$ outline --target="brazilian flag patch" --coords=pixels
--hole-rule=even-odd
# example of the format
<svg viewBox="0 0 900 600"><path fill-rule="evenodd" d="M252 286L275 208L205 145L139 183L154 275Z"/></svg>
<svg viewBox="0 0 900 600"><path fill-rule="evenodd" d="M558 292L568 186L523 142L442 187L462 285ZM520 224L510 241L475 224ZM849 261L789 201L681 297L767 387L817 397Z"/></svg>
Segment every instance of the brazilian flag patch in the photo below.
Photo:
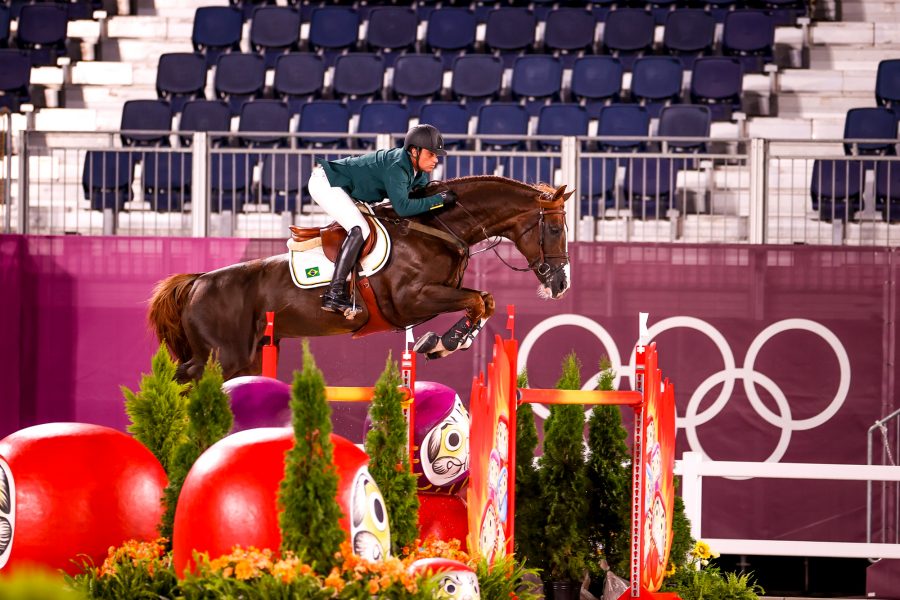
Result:
<svg viewBox="0 0 900 600"><path fill-rule="evenodd" d="M318 267L313 267L305 269L305 273L306 277L311 278L312 278L316 277L320 275L320 272Z"/></svg>

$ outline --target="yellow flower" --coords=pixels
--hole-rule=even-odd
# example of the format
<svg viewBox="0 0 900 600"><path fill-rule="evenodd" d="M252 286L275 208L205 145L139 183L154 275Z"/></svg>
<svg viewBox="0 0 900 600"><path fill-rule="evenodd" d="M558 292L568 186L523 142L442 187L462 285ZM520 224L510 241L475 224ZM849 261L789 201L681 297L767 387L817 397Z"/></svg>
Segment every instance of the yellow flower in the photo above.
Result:
<svg viewBox="0 0 900 600"><path fill-rule="evenodd" d="M237 579L242 580L246 580L252 578L254 575L254 569L250 562L246 560L241 560L236 564L234 572Z"/></svg>
<svg viewBox="0 0 900 600"><path fill-rule="evenodd" d="M711 556L711 551L709 545L701 540L698 540L694 547L691 551L691 555L696 558L701 559L709 559Z"/></svg>
<svg viewBox="0 0 900 600"><path fill-rule="evenodd" d="M665 576L667 577L673 575L676 571L676 566L673 562L669 561L665 572Z"/></svg>

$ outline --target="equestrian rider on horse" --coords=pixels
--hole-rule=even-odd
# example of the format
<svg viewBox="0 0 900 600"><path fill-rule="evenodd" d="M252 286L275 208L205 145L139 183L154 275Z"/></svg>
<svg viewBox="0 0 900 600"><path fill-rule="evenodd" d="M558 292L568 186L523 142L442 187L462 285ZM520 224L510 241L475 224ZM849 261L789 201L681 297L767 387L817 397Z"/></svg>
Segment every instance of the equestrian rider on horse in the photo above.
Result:
<svg viewBox="0 0 900 600"><path fill-rule="evenodd" d="M397 214L403 218L452 204L456 199L456 194L448 190L432 196L414 199L409 197L411 191L428 184L430 174L438 164L439 156L446 155L441 134L434 126L423 124L411 128L405 138L403 147L335 160L318 159L319 166L314 169L309 181L309 192L313 200L348 232L335 261L334 275L328 289L323 295L322 309L343 314L354 307L348 295L348 276L358 260L360 251L370 232L368 224L355 204L354 199L371 205L388 198Z"/></svg>

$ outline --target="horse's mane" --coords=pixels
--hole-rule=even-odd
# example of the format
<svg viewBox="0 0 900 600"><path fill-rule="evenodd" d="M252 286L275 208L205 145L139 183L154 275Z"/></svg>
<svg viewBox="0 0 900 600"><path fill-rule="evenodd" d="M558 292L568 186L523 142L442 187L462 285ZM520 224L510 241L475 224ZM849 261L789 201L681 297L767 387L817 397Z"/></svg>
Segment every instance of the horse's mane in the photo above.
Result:
<svg viewBox="0 0 900 600"><path fill-rule="evenodd" d="M416 190L410 194L410 198L419 198L424 197L438 193L456 185L462 185L472 183L491 182L509 184L517 186L523 189L535 190L544 194L552 194L555 190L552 186L543 182L532 184L525 183L517 180L505 177L493 175L472 175L445 180L439 180L430 182L423 188Z"/></svg>

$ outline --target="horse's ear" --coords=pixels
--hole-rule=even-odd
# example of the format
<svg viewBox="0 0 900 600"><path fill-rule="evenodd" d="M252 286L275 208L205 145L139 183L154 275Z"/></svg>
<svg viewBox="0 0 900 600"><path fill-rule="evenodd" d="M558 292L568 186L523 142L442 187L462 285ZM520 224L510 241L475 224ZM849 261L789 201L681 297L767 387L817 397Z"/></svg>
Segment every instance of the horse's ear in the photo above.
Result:
<svg viewBox="0 0 900 600"><path fill-rule="evenodd" d="M574 192L574 191L566 193L566 185L562 185L555 190L552 198L552 202L565 202Z"/></svg>
<svg viewBox="0 0 900 600"><path fill-rule="evenodd" d="M563 201L567 201L575 192L576 191L574 188L573 190L568 192L564 194L563 199Z"/></svg>

